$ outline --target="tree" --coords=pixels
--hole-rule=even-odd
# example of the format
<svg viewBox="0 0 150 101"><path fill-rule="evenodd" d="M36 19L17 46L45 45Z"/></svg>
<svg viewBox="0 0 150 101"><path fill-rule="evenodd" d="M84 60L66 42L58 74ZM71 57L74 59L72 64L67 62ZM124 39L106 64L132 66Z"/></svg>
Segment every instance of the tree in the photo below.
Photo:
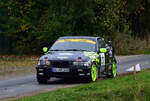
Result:
<svg viewBox="0 0 150 101"><path fill-rule="evenodd" d="M1 6L0 12L4 12L3 15L0 15L1 19L0 20L1 24L0 25L0 29L4 31L8 30L7 36L9 36L13 39L14 45L14 51L18 53L18 52L23 53L40 53L42 46L50 46L59 36L74 35L81 35L98 36L103 37L114 40L118 34L115 33L123 33L127 35L132 35L135 37L139 36L144 38L148 36L149 30L149 17L150 13L149 8L149 1L147 0L108 0L59 0L61 1L55 0L43 0L45 1L39 0L8 0L6 3L6 0L0 0L0 8ZM10 16L6 16L7 13Z"/></svg>

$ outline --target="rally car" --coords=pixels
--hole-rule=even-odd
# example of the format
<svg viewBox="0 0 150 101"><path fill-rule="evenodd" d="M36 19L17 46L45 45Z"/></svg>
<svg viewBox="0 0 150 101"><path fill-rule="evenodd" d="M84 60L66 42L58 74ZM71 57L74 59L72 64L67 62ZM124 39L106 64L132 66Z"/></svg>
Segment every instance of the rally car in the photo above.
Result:
<svg viewBox="0 0 150 101"><path fill-rule="evenodd" d="M80 36L64 36L66 37L61 37L56 40L56 41L48 51L48 47L44 47L43 50L45 53L45 55L41 56L39 60L36 68L37 72L36 77L37 77L37 81L41 84L45 84L51 77L66 78L82 78L82 80L91 81L95 81L100 77L116 77L117 71L117 65L116 67L117 62L115 58L115 54L111 44L110 42L106 42L103 38L98 37Z"/></svg>

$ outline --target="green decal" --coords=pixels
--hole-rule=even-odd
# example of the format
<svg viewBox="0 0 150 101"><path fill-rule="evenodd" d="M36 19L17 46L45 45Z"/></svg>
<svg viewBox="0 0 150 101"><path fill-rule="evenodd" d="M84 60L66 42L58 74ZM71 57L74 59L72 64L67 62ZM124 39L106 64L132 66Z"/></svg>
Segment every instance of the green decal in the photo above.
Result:
<svg viewBox="0 0 150 101"><path fill-rule="evenodd" d="M93 60L91 61L95 61L97 65L98 62L99 64L99 55L95 52L90 52L84 51L84 55L89 57Z"/></svg>
<svg viewBox="0 0 150 101"><path fill-rule="evenodd" d="M96 63L99 63L99 58L97 58L95 59Z"/></svg>

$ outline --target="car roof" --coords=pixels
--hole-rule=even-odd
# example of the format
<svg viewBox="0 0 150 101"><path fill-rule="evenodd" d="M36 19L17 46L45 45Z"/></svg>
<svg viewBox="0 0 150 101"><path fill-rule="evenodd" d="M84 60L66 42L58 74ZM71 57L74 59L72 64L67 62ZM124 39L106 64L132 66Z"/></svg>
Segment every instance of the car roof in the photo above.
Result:
<svg viewBox="0 0 150 101"><path fill-rule="evenodd" d="M95 40L99 38L101 37L99 37L87 36L62 36L64 37L59 37L59 39L66 39L71 38L75 38L88 39Z"/></svg>

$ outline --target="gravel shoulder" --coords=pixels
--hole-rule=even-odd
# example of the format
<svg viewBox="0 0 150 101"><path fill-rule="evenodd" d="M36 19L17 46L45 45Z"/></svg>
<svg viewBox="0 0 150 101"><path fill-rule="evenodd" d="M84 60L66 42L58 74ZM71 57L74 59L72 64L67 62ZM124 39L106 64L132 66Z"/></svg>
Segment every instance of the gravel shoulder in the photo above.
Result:
<svg viewBox="0 0 150 101"><path fill-rule="evenodd" d="M21 57L3 57L1 58L0 59L0 80L4 80L17 77L23 76L35 73L35 68L37 63L37 59L36 58L24 57L19 58Z"/></svg>

